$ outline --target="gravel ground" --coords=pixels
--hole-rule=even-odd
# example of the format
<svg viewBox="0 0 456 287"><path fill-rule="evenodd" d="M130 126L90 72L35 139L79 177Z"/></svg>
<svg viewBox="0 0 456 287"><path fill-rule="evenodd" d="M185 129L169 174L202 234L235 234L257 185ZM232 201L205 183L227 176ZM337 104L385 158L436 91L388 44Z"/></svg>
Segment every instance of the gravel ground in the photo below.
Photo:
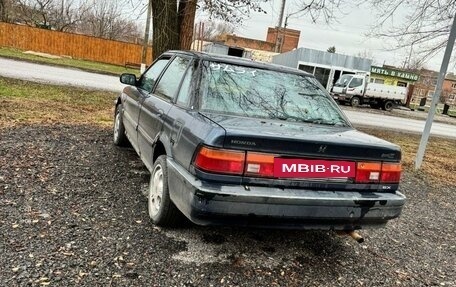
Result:
<svg viewBox="0 0 456 287"><path fill-rule="evenodd" d="M225 228L205 228L187 224L177 229L161 229L151 225L146 212L146 199L142 193L147 187L148 174L133 150L116 148L111 143L110 129L84 125L62 125L42 126L34 125L0 129L0 286L145 286L406 286L456 286L456 246L455 209L456 191L454 186L431 187L421 175L405 173L401 191L409 197L402 218L393 221L383 229L362 231L366 241L361 245L346 237L339 237L333 233Z"/></svg>

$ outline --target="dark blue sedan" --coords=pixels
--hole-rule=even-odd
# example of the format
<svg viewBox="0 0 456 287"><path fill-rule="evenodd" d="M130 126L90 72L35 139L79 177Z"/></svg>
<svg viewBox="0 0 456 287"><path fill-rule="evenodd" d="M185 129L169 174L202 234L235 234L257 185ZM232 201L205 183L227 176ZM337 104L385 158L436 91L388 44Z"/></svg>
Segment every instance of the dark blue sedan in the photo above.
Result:
<svg viewBox="0 0 456 287"><path fill-rule="evenodd" d="M148 201L149 216L155 224L163 226L175 225L185 217L199 225L226 224L249 226L352 231L366 227L383 225L389 220L399 216L406 198L398 190L401 174L401 152L399 146L357 131L351 124L326 91L313 76L299 70L232 57L180 51L169 51L160 56L139 79L130 74L123 74L120 81L128 85L116 101L114 132L114 143L119 146L132 145L151 174Z"/></svg>

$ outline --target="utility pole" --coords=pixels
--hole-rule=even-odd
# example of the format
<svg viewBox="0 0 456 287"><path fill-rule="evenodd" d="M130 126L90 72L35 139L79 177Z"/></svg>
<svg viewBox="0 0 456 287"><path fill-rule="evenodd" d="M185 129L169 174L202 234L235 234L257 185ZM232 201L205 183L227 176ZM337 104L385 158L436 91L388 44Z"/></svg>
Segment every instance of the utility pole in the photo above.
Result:
<svg viewBox="0 0 456 287"><path fill-rule="evenodd" d="M415 169L418 170L421 166L423 161L425 150L427 145L434 116L435 116L436 108L442 92L442 88L443 84L445 78L451 55L454 45L456 37L456 14L455 14L449 37L445 51L437 83L428 115L418 150L415 162Z"/></svg>
<svg viewBox="0 0 456 287"><path fill-rule="evenodd" d="M145 31L143 46L142 52L142 56L140 72L142 73L145 71L146 67L147 55L148 45L149 39L150 27L152 12L152 0L149 0L148 2L147 17Z"/></svg>
<svg viewBox="0 0 456 287"><path fill-rule="evenodd" d="M281 34L283 19L286 2L286 0L282 0L281 8L279 16L279 19L277 27L276 39L275 48L275 52L280 52L279 49L279 41L281 38Z"/></svg>

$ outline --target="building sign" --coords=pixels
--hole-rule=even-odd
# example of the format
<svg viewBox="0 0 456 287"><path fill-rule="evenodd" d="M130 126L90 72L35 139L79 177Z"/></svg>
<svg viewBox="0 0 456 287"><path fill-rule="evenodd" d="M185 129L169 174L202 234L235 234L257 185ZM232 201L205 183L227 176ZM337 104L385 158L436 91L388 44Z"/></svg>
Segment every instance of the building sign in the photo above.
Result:
<svg viewBox="0 0 456 287"><path fill-rule="evenodd" d="M371 66L371 74L379 74L381 75L393 77L405 79L411 81L416 81L419 79L419 75L412 73L396 70L379 67L373 66Z"/></svg>

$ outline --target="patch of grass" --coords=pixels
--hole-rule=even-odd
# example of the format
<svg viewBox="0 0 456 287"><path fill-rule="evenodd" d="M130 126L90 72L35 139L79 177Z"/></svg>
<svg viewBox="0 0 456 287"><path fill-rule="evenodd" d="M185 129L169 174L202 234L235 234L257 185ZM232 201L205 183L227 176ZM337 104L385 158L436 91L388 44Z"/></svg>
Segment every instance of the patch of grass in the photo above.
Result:
<svg viewBox="0 0 456 287"><path fill-rule="evenodd" d="M450 106L450 108L448 112L448 115L452 116L456 116L456 107L454 106ZM442 114L444 105L443 104L439 104L436 112L438 113L436 114ZM419 104L415 103L410 103L410 105L409 107L414 110L416 110L420 107ZM423 107L425 112L427 113L429 111L429 107Z"/></svg>
<svg viewBox="0 0 456 287"><path fill-rule="evenodd" d="M0 77L0 128L21 124L52 124L56 123L79 124L94 124L108 127L112 126L113 114L113 101L117 97L117 93L89 90L81 88L58 86L34 83L20 80L3 78ZM431 183L455 186L456 180L456 141L446 139L431 137L428 146L423 166L420 174L429 179ZM395 143L402 148L403 166L408 172L413 172L416 153L420 139L419 135L408 134L398 132L363 128L362 131Z"/></svg>
<svg viewBox="0 0 456 287"><path fill-rule="evenodd" d="M420 172L434 184L455 186L456 182L456 140L445 139L441 138L431 137L427 146L426 152L423 164ZM389 141L399 145L402 149L402 162L403 166L407 171L414 172L414 164L418 147L421 137L420 135L410 134L398 132L363 128L361 130L367 133Z"/></svg>
<svg viewBox="0 0 456 287"><path fill-rule="evenodd" d="M119 75L123 73L131 73L136 74L138 77L140 73L138 69L124 68L126 67L97 62L75 59L66 58L54 59L39 56L30 54L24 54L23 51L12 48L0 47L0 57L3 57L16 59L38 63L55 65L60 66L77 68L82 69L88 71L99 73L105 73Z"/></svg>
<svg viewBox="0 0 456 287"><path fill-rule="evenodd" d="M112 125L113 109L113 102L117 96L117 93L101 91L95 91L81 88L58 86L35 83L19 80L3 78L0 77L0 127L10 126L17 124L39 124L44 123L48 124L59 123L87 123L108 126Z"/></svg>

